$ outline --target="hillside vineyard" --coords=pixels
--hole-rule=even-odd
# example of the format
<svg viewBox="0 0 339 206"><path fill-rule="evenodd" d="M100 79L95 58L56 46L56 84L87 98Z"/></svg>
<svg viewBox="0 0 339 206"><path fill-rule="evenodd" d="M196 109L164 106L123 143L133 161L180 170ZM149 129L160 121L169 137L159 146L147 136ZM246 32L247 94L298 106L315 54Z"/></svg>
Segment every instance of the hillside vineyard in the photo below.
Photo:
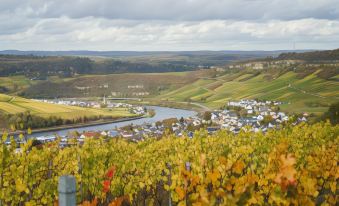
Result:
<svg viewBox="0 0 339 206"><path fill-rule="evenodd" d="M60 175L71 174L75 176L77 183L77 200L80 205L166 205L170 202L175 205L335 205L338 200L337 192L338 164L339 125L332 126L328 123L318 123L310 126L304 123L293 127L288 126L280 130L269 130L266 134L241 131L238 135L224 131L209 135L203 130L196 133L194 138L183 137L179 138L171 135L165 135L159 139L149 138L144 141L132 142L122 139L88 138L82 145L75 142L72 146L61 149L57 141L38 146L32 146L33 140L29 140L26 144L21 145L21 152L16 152L13 139L11 148L4 145L7 135L2 136L0 154L0 198L3 205L51 205L58 201L57 182Z"/></svg>

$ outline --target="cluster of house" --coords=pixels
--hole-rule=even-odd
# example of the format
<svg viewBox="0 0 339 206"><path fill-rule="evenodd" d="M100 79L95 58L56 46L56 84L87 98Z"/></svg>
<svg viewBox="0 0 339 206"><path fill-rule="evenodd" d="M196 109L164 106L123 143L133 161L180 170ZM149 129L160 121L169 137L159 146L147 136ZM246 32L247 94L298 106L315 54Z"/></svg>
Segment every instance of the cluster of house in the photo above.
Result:
<svg viewBox="0 0 339 206"><path fill-rule="evenodd" d="M297 64L303 62L299 60L274 60L276 61L270 60L272 61L262 61L250 62L233 64L228 66L229 69L235 69L233 68L242 69L248 69L246 68L257 70L261 70L267 68L278 68L282 66L289 66Z"/></svg>
<svg viewBox="0 0 339 206"><path fill-rule="evenodd" d="M206 128L209 134L221 129L226 129L232 132L237 133L246 128L256 132L260 131L264 132L271 128L278 128L284 122L289 121L289 116L283 112L275 111L272 108L283 103L282 102L272 101L240 100L239 101L232 101L228 102L229 109L215 111L211 112L210 120L207 120L201 117L196 116L178 120L174 119L165 120L160 122L152 123L145 123L141 125L131 125L127 127L118 128L109 131L85 132L78 137L81 140L91 137L97 137L101 136L114 137L118 136L136 141L142 140L144 136L150 136L161 137L167 129L179 137L185 135L193 137L195 128ZM244 115L240 115L235 108L239 108L248 112ZM299 117L296 123L308 121L305 117ZM125 105L115 105L120 107Z"/></svg>
<svg viewBox="0 0 339 206"><path fill-rule="evenodd" d="M143 140L145 136L160 137L167 131L172 133L179 137L184 135L193 138L195 129L206 128L209 133L212 133L221 129L226 129L236 134L243 130L256 132L260 131L265 132L269 129L276 129L280 128L281 124L291 119L287 114L276 109L278 105L282 104L282 102L272 101L241 100L239 101L229 101L227 105L227 109L210 112L210 118L196 116L178 119L174 118L152 123L145 123L141 125L131 125L106 131L87 131L75 136L68 135L62 139L60 144L67 145L67 142L70 137L75 137L80 142L85 141L83 139L103 136L106 137L122 137L134 141L138 141ZM144 108L122 103L110 103L106 106L115 107L137 108L141 113ZM301 122L307 122L305 115L297 118L293 124L297 124ZM44 142L45 138L39 138L40 141ZM50 141L50 137L45 140ZM239 113L240 110L245 112Z"/></svg>
<svg viewBox="0 0 339 206"><path fill-rule="evenodd" d="M47 103L63 105L72 106L88 107L93 108L101 108L101 103L99 102L94 101L90 101L72 100L54 99L53 100L45 99L34 99L34 101L37 101Z"/></svg>
<svg viewBox="0 0 339 206"><path fill-rule="evenodd" d="M143 140L145 136L154 137L161 137L167 130L179 137L185 135L186 135L192 138L194 133L188 130L189 124L196 126L202 125L202 120L197 117L191 117L186 119L182 119L182 121L176 120L169 124L160 121L155 123L146 123L139 125L130 125L126 127L118 128L106 131L90 131L82 133L78 138L79 141L82 141L87 138L100 137L100 136L107 137L122 137L134 141L138 141Z"/></svg>
<svg viewBox="0 0 339 206"><path fill-rule="evenodd" d="M107 108L127 108L131 113L139 115L145 115L147 113L147 109L146 108L142 106L138 106L130 104L124 103L118 103L108 102L106 105Z"/></svg>
<svg viewBox="0 0 339 206"><path fill-rule="evenodd" d="M282 102L274 101L266 101L248 100L241 100L239 101L230 101L228 102L228 106L242 108L247 110L247 114L252 114L255 112L265 113L262 115L267 115L267 112L272 110L272 106L282 105Z"/></svg>
<svg viewBox="0 0 339 206"><path fill-rule="evenodd" d="M261 131L265 132L270 128L278 128L283 122L287 122L289 120L289 116L283 112L277 111L277 106L283 103L282 102L272 101L241 100L239 101L232 101L228 102L228 107L234 109L219 111L212 112L211 117L211 121L222 128L227 129L237 134L241 129L246 127L255 132ZM305 116L297 118L296 123L302 122L306 122L307 120ZM234 108L239 108L245 111L241 116L238 111L237 113Z"/></svg>
<svg viewBox="0 0 339 206"><path fill-rule="evenodd" d="M73 99L72 100L56 99L51 100L45 99L34 99L34 101L44 102L47 103L63 105L71 106L75 106L93 108L100 108L104 106L106 108L127 108L131 113L139 115L145 115L147 111L145 107L139 106L135 106L130 104L124 103L116 103L107 101L105 97L104 97L102 102L92 101L85 101Z"/></svg>

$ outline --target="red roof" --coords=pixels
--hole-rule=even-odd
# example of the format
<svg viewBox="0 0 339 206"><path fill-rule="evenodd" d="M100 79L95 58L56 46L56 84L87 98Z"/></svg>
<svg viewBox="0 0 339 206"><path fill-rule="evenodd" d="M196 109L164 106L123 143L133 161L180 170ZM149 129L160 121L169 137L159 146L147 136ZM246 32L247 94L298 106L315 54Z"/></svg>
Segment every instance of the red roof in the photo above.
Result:
<svg viewBox="0 0 339 206"><path fill-rule="evenodd" d="M82 134L86 137L96 137L101 135L97 132L86 132Z"/></svg>

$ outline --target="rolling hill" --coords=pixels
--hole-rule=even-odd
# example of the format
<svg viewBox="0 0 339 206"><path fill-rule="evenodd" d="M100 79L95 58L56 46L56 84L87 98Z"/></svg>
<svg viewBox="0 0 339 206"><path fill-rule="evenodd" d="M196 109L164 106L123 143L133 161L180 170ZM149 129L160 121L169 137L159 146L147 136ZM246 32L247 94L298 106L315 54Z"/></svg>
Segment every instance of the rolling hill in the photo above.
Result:
<svg viewBox="0 0 339 206"><path fill-rule="evenodd" d="M281 109L288 112L309 112L319 114L327 110L327 108L331 103L339 101L339 82L335 80L328 80L322 79L317 76L317 71L303 78L299 78L297 73L291 71L269 80L266 77L267 74L263 73L257 75L246 73L240 74L228 74L214 78L201 78L193 83L159 96L162 100L173 101L185 101L198 102L211 108L218 108L224 106L229 100L246 99L278 100L287 103L282 105Z"/></svg>
<svg viewBox="0 0 339 206"><path fill-rule="evenodd" d="M145 97L158 95L164 91L175 89L193 82L204 76L209 76L209 70L200 70L202 71L188 72L162 73L134 73L120 74L98 75L83 75L71 78L60 78L55 76L50 77L48 81L31 81L22 76L0 78L0 86L2 85L12 90L16 84L17 88L16 92L23 96L31 98L45 98L68 97L92 97L94 96L101 97L105 95L115 97L137 97L141 98ZM5 79L2 84L1 79Z"/></svg>
<svg viewBox="0 0 339 206"><path fill-rule="evenodd" d="M328 106L332 103L339 101L339 86L338 75L331 76L331 78L321 78L325 69L319 69L317 70L311 70L305 73L299 73L292 70L280 71L263 71L259 72L247 71L239 71L232 73L228 73L213 77L217 75L209 70L190 72L166 73L134 74L90 75L86 75L73 78L65 78L51 77L49 81L31 81L22 76L8 77L0 77L0 85L6 85L6 87L11 89L17 86L17 93L32 98L78 97L102 97L103 95L115 97L136 97L141 98L148 102L170 101L175 102L194 102L208 107L214 109L224 106L229 100L242 99L257 99L276 100L286 102L280 109L289 112L308 112L319 114L327 110Z"/></svg>

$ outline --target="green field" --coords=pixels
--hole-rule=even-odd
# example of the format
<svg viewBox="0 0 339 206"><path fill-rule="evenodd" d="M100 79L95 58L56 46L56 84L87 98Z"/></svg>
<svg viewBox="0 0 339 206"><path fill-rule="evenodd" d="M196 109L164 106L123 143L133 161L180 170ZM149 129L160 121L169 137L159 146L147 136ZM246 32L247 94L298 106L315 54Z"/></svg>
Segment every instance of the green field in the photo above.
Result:
<svg viewBox="0 0 339 206"><path fill-rule="evenodd" d="M51 116L61 117L63 119L74 119L82 117L100 116L98 115L106 116L110 116L113 118L126 117L130 117L135 115L126 110L128 109L120 108L114 108L113 110L105 109L101 109L87 108L71 106L52 104L40 102L19 97L10 96L2 94L0 94L0 112L8 114L13 114L20 113L28 111L32 114L43 117L47 118Z"/></svg>
<svg viewBox="0 0 339 206"><path fill-rule="evenodd" d="M264 78L265 74L262 74L252 77L248 74L244 74L240 76L230 75L226 75L215 78L211 78L201 79L193 83L159 96L162 100L173 101L189 101L198 102L212 108L218 108L225 105L229 100L250 99L258 98L264 100L273 100L282 101L287 103L281 106L281 109L288 112L309 112L319 114L327 110L329 104L339 101L339 81L330 81L318 78L316 72L301 79L297 78L296 72L288 72L272 80L267 80Z"/></svg>

